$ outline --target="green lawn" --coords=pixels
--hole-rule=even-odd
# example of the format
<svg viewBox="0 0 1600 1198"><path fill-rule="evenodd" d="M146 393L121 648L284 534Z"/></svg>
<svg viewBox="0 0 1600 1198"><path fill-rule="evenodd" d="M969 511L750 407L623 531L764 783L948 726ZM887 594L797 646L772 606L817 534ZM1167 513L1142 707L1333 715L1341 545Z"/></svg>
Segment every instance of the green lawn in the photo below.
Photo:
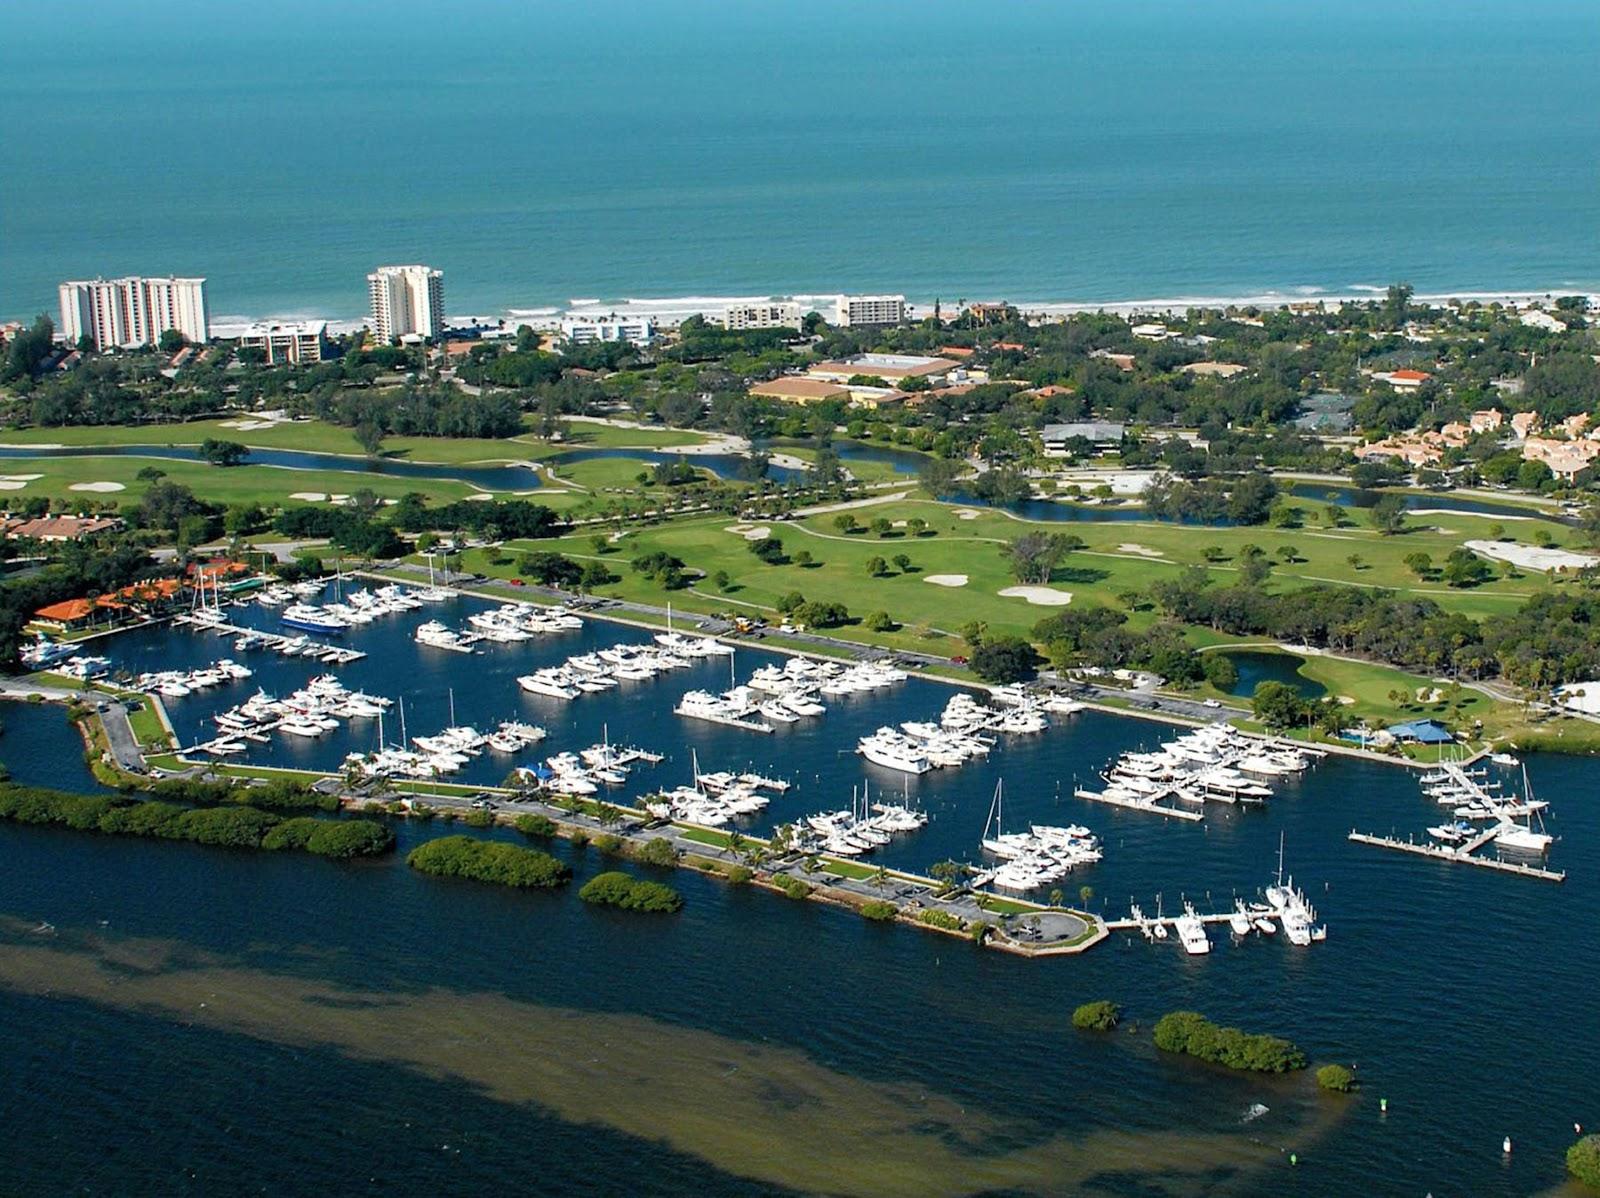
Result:
<svg viewBox="0 0 1600 1198"><path fill-rule="evenodd" d="M1193 528L1156 522L1031 523L986 509L963 521L953 505L909 499L856 510L856 520L924 518L933 535L840 534L831 514L769 525L791 556L804 549L814 556L813 566L768 566L749 553L745 537L725 530L732 522L724 517L695 517L630 532L610 561L624 579L606 593L661 602L667 594L625 569L628 559L643 553L663 549L710 576L726 570L733 586L719 594L706 581L672 599L688 610L772 610L780 596L795 590L809 597L839 599L857 616L882 608L907 628L903 632L865 639L906 646L927 643L914 635L919 628L953 631L969 620L982 619L994 630L1023 633L1051 609L998 593L1014 583L999 549L1005 540L1032 528L1078 535L1087 545L1058 568L1053 587L1072 593L1074 602L1122 606L1121 593L1140 591L1190 565L1204 566L1221 586L1235 580L1240 549L1254 543L1276 560L1269 584L1274 590L1330 582L1424 595L1445 607L1479 617L1511 611L1533 593L1558 584L1533 570L1465 591L1415 576L1402 560L1411 552L1426 552L1439 564L1463 539L1488 536L1491 518L1453 515L1440 523L1388 538L1358 526L1338 529ZM890 559L902 552L911 559L912 571L873 579L865 568L870 557ZM555 546L575 556L594 556L585 533ZM945 588L924 582L928 575L966 575L966 586ZM1557 544L1573 543L1572 529L1550 526ZM1135 627L1152 621L1153 612L1133 612ZM1298 551L1292 563L1278 556L1285 545ZM1204 551L1214 546L1222 555L1207 563ZM1349 564L1351 554L1360 555L1360 569ZM1519 526L1511 534L1531 535Z"/></svg>
<svg viewBox="0 0 1600 1198"><path fill-rule="evenodd" d="M226 425L250 421L248 414L226 420L128 426L83 426L10 430L0 433L0 443L18 446L196 446L208 438L236 441L250 446L365 457L350 429L317 421L282 423L263 429L240 429ZM384 456L420 462L444 464L492 463L546 459L575 448L608 447L661 448L695 444L705 440L696 433L677 429L618 427L583 421L572 421L563 442L550 442L527 433L503 440L461 438L386 437L380 450Z"/></svg>
<svg viewBox="0 0 1600 1198"><path fill-rule="evenodd" d="M291 502L294 492L347 495L364 488L383 498L397 498L409 492L419 492L440 503L458 500L479 493L476 488L455 481L406 478L354 472L289 469L247 465L223 468L192 461L91 456L6 459L0 466L8 476L42 475L7 494L69 499L77 502L138 500L151 484L137 478L139 471L152 466L165 472L166 481L183 484L206 500L225 504L252 503L275 505ZM118 482L122 489L108 492L72 490L74 483Z"/></svg>

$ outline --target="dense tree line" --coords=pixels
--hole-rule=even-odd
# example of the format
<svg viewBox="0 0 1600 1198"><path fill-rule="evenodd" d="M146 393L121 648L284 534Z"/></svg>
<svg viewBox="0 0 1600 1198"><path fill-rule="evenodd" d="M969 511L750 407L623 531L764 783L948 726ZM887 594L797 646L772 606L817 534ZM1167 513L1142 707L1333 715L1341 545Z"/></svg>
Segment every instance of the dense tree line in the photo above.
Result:
<svg viewBox="0 0 1600 1198"><path fill-rule="evenodd" d="M0 782L0 818L22 823L58 825L76 830L186 841L220 847L302 851L339 860L387 853L394 845L393 833L383 824L367 820L329 820L306 816L287 819L249 805L192 808L156 799L140 800L124 795L81 795Z"/></svg>
<svg viewBox="0 0 1600 1198"><path fill-rule="evenodd" d="M1173 1011L1162 1017L1155 1026L1153 1036L1156 1047L1167 1052L1187 1054L1203 1060L1239 1070L1279 1073L1303 1069L1308 1063L1304 1052L1288 1040L1268 1035L1246 1033L1236 1028L1218 1026L1195 1011Z"/></svg>
<svg viewBox="0 0 1600 1198"><path fill-rule="evenodd" d="M1374 658L1428 674L1447 673L1477 679L1500 675L1520 685L1540 688L1600 677L1600 596L1588 590L1536 594L1515 612L1481 623L1461 613L1446 611L1430 598L1352 587L1316 585L1276 594L1250 584L1213 588L1202 569L1153 584L1149 597L1173 619L1237 635L1260 636Z"/></svg>

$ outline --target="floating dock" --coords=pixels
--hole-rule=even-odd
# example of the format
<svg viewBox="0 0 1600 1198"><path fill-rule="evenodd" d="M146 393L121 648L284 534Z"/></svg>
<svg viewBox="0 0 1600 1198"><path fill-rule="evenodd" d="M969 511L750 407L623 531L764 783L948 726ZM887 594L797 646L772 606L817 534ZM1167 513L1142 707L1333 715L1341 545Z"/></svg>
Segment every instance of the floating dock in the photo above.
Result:
<svg viewBox="0 0 1600 1198"><path fill-rule="evenodd" d="M712 723L760 733L771 733L775 730L771 725L740 716L714 714L687 710L680 706L674 708L674 713L680 716L701 720Z"/></svg>
<svg viewBox="0 0 1600 1198"><path fill-rule="evenodd" d="M1383 837L1352 830L1347 837L1352 841L1444 861L1463 863L1497 871L1559 883L1565 880L1566 872L1497 858L1475 856L1474 852L1492 840L1497 829L1492 828L1453 848L1389 837Z"/></svg>
<svg viewBox="0 0 1600 1198"><path fill-rule="evenodd" d="M1198 811L1190 811L1162 805L1158 800L1161 796L1155 796L1148 799L1125 798L1105 792L1095 792L1080 788L1074 790L1074 795L1081 799L1102 803L1125 809L1146 812L1170 818L1191 822L1200 822L1204 815Z"/></svg>
<svg viewBox="0 0 1600 1198"><path fill-rule="evenodd" d="M181 615L173 618L174 624L187 626L202 631L211 631L223 636L256 638L267 648L292 656L300 656L330 664L347 664L368 656L365 652L310 639L313 634L299 634L292 636L223 623L197 619L187 615ZM288 652L284 647L292 643L298 646L294 652ZM298 648L305 645L304 652Z"/></svg>

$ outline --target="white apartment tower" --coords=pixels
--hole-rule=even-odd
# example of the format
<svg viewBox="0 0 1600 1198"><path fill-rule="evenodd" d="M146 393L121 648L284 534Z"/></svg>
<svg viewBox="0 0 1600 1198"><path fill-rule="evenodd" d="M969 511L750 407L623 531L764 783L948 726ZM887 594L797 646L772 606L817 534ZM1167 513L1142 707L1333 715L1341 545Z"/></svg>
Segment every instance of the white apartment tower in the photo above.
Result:
<svg viewBox="0 0 1600 1198"><path fill-rule="evenodd" d="M97 350L155 345L165 331L176 329L191 343L202 344L210 340L204 278L127 277L113 280L100 279L63 282L59 288L62 338L74 344L87 334Z"/></svg>
<svg viewBox="0 0 1600 1198"><path fill-rule="evenodd" d="M372 329L376 340L382 345L410 335L431 339L442 336L445 328L442 271L421 265L382 266L367 276L371 301Z"/></svg>
<svg viewBox="0 0 1600 1198"><path fill-rule="evenodd" d="M836 299L834 324L839 327L898 325L904 322L906 314L905 296L901 295L858 296L840 295Z"/></svg>

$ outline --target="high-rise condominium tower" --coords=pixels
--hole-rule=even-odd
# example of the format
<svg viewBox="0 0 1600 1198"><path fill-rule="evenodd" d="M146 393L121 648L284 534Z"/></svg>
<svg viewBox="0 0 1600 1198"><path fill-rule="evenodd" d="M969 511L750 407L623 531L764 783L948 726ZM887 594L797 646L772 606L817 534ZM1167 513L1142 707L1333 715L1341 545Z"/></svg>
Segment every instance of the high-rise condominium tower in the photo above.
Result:
<svg viewBox="0 0 1600 1198"><path fill-rule="evenodd" d="M128 277L112 280L102 279L63 282L59 288L61 323L60 332L68 342L75 343L87 334L98 350L154 345L165 331L176 329L190 342L203 343L210 340L204 278L160 278Z"/></svg>
<svg viewBox="0 0 1600 1198"><path fill-rule="evenodd" d="M421 265L382 266L368 276L373 332L378 343L386 344L409 333L428 338L437 338L444 333L444 309L442 271Z"/></svg>

